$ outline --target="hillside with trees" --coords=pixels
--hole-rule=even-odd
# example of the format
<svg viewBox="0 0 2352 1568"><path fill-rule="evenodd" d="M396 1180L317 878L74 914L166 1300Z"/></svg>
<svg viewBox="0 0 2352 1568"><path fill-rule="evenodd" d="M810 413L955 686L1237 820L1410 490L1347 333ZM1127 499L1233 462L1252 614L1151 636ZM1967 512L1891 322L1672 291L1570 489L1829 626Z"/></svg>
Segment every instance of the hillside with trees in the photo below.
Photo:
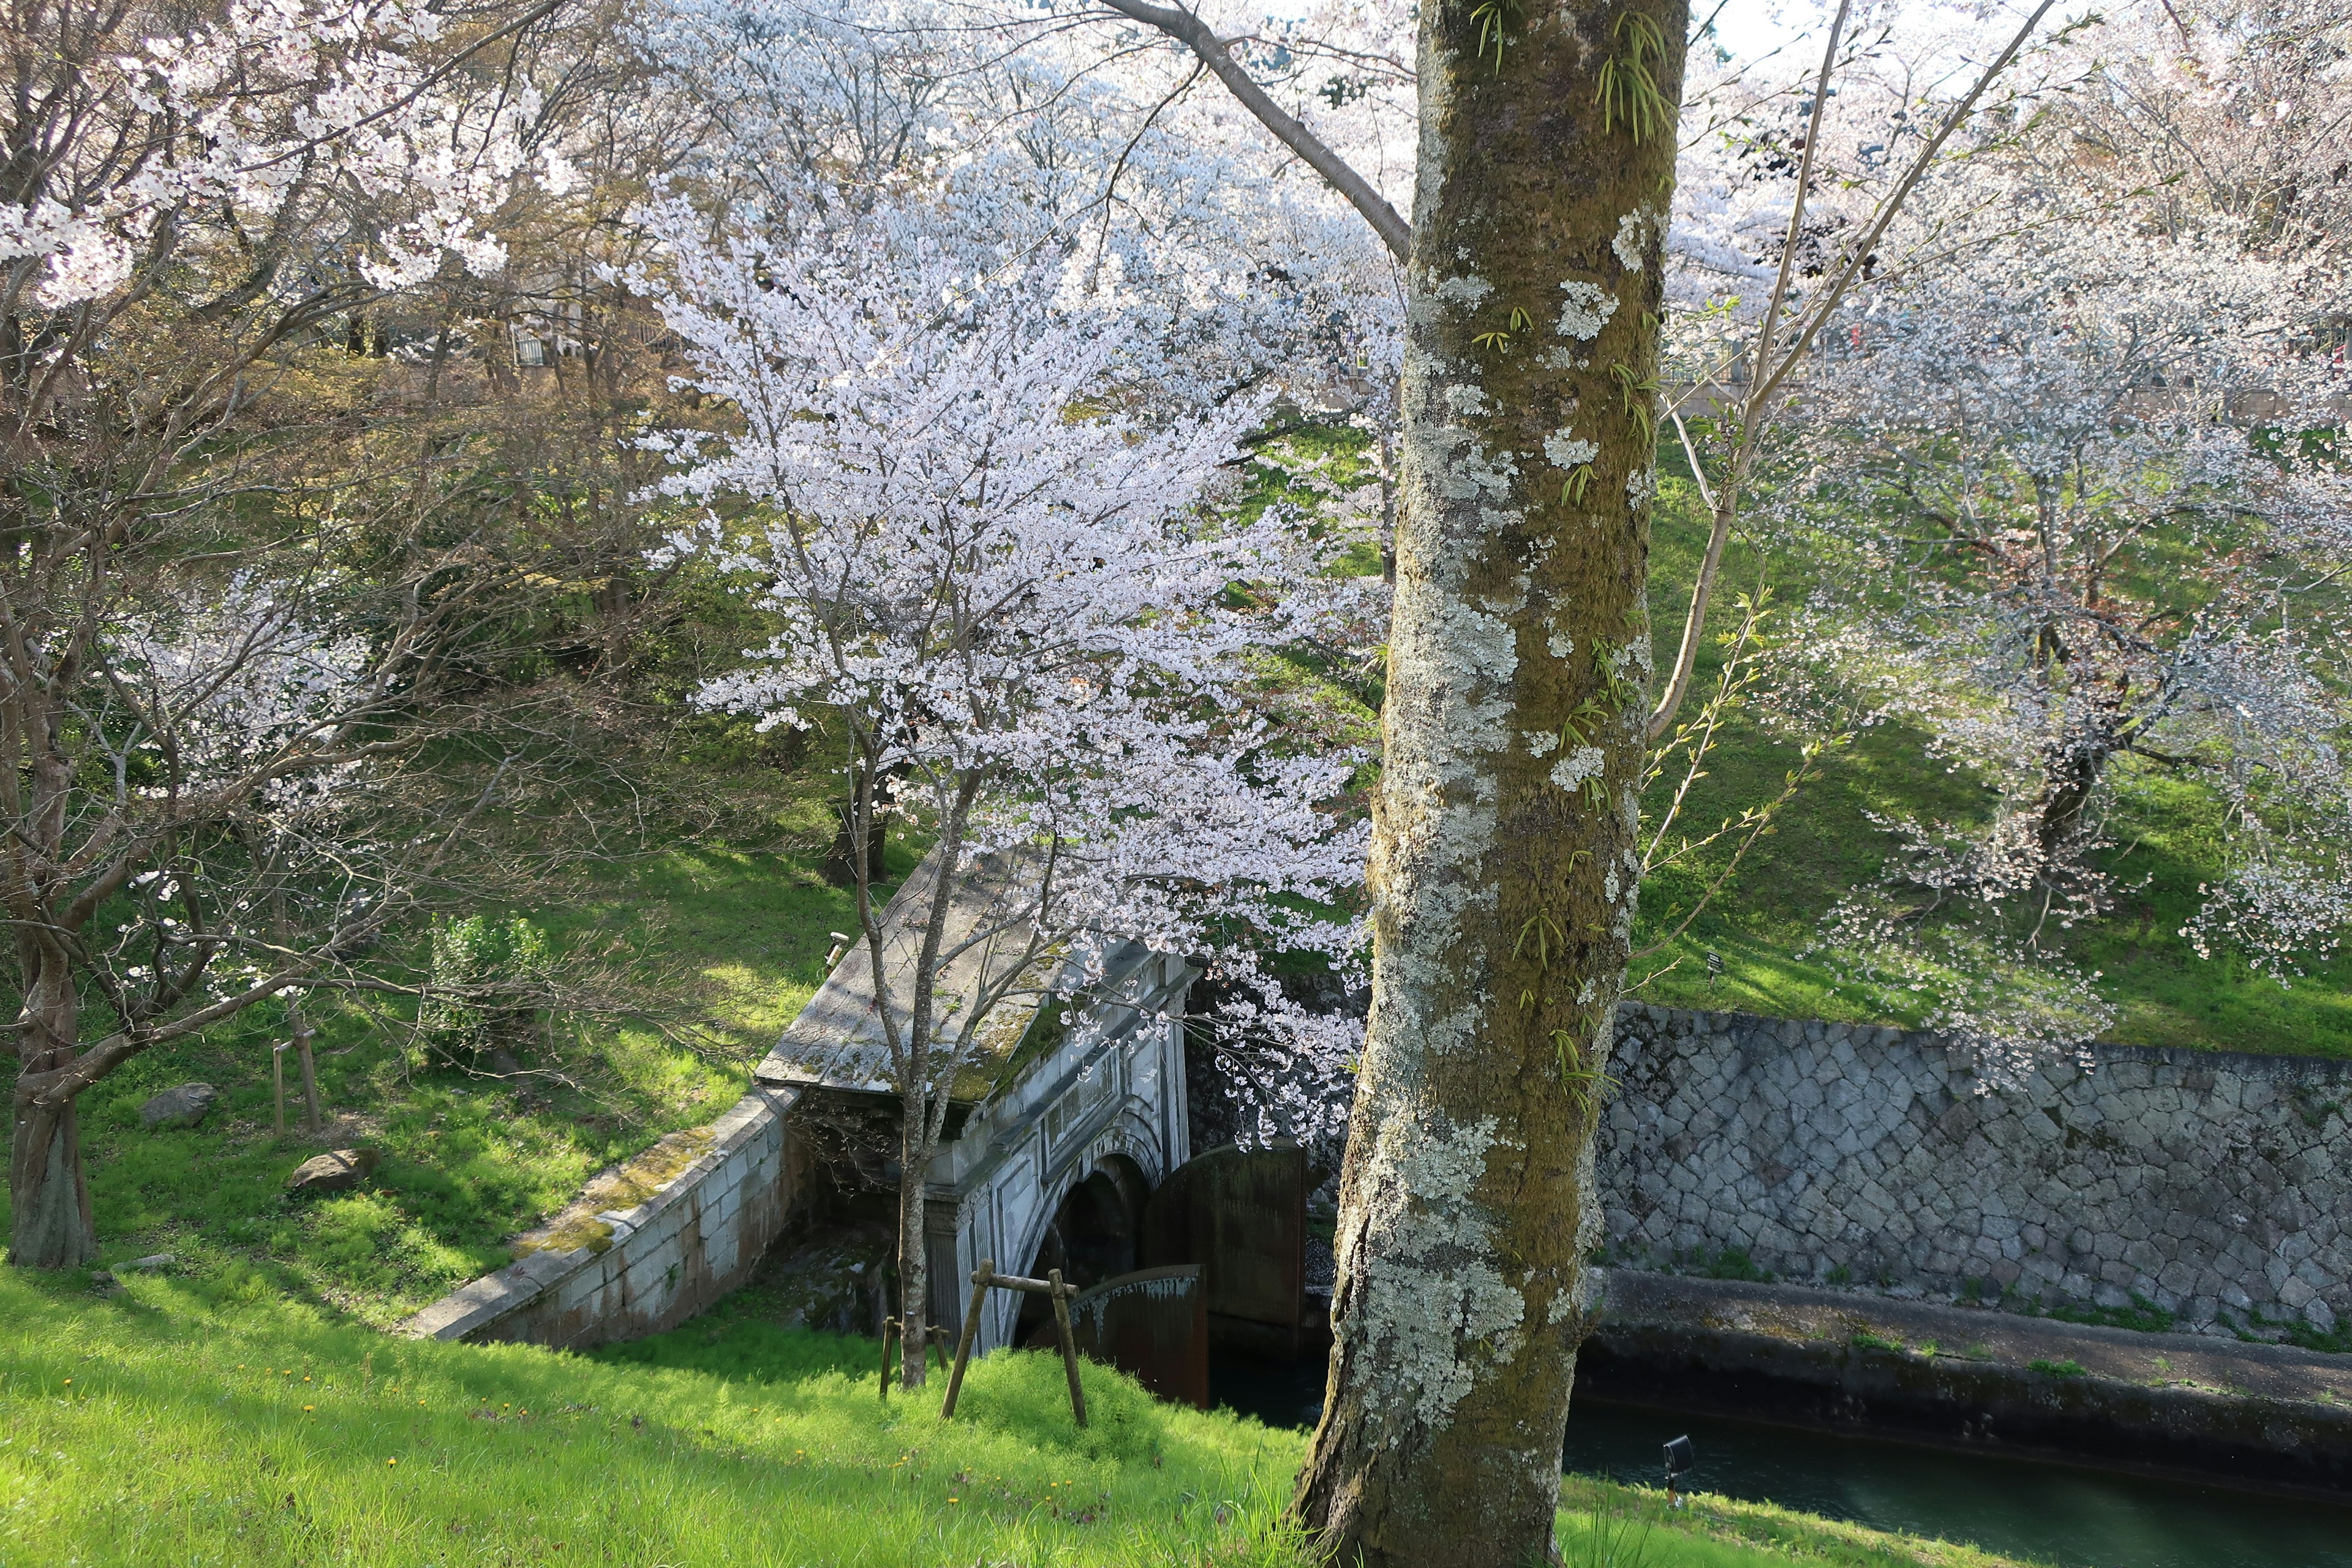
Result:
<svg viewBox="0 0 2352 1568"><path fill-rule="evenodd" d="M1673 0L1192 8L1129 0L21 1L0 26L13 90L0 115L0 880L16 1068L5 1206L14 1268L68 1272L168 1250L232 1300L286 1297L380 1328L488 1268L597 1172L713 1117L847 947L881 954L883 907L927 857L936 891L884 1075L898 1100L904 1383L922 1384L923 1173L998 1001L1066 1002L1133 942L1201 966L1188 1016L1249 1129L1341 1151L1333 1392L1290 1518L1372 1563L1411 1561L1407 1540L1550 1541L1558 1468L1491 1436L1559 1429L1582 1329L1593 1139L1620 1000L1929 1027L1968 1044L1996 1087L2101 1041L2352 1058L2352 32L2312 1L1833 11L1758 58ZM307 1154L364 1142L379 1162L363 1189L298 1205L284 1182ZM944 942L950 879L977 867L1008 889L961 946ZM984 945L980 1003L935 1019L941 967ZM155 1130L152 1097L195 1079L217 1103Z"/></svg>

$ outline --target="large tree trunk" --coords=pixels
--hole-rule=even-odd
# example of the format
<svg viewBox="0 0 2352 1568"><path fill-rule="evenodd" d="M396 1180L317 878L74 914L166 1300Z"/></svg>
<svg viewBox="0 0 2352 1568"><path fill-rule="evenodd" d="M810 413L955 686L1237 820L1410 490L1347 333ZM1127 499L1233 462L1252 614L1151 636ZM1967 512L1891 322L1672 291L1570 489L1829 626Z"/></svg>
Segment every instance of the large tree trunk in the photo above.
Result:
<svg viewBox="0 0 2352 1568"><path fill-rule="evenodd" d="M1487 1567L1543 1562L1549 1553L1575 1350L1587 1321L1581 1260L1598 1235L1591 1142L1633 920L1649 638L1644 600L1662 235L1669 207L1687 6L1677 0L1529 0L1523 9L1447 0L1423 7L1420 48L1421 148L1409 286L1402 513L1371 888L1375 955L1372 1008L1342 1184L1332 1371L1297 1509L1338 1563ZM1636 106L1635 67L1646 68L1655 93ZM1603 62L1614 82L1603 130Z"/></svg>
<svg viewBox="0 0 2352 1568"><path fill-rule="evenodd" d="M42 1106L20 1093L16 1103L10 1161L11 1230L8 1261L18 1267L49 1269L77 1268L94 1260L97 1255L89 1199L85 1178L75 1102L70 1100L57 1107Z"/></svg>
<svg viewBox="0 0 2352 1568"><path fill-rule="evenodd" d="M14 1093L9 1171L11 1214L9 1261L19 1268L71 1268L92 1261L97 1254L89 1198L85 1179L75 1097L56 1095L55 1080L75 1058L79 1011L70 975L62 966L37 960L28 965L32 974L20 1016L19 1072Z"/></svg>

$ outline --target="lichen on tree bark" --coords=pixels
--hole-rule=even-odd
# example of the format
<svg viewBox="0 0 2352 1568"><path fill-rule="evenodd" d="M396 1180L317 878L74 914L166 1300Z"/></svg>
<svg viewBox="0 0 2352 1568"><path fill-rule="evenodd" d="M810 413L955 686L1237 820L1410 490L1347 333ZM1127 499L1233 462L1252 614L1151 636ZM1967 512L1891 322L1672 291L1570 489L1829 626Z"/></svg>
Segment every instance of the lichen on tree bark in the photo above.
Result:
<svg viewBox="0 0 2352 1568"><path fill-rule="evenodd" d="M1420 44L1421 142L1409 280L1402 510L1372 881L1375 967L1372 1009L1342 1185L1333 1370L1297 1507L1337 1562L1425 1564L1538 1563L1548 1553L1576 1345L1585 1324L1582 1260L1599 1229L1591 1194L1591 1134L1633 914L1649 641L1644 605L1664 226L1669 209L1686 4L1445 3L1423 9ZM1622 111L1604 128L1605 76L1622 92L1635 38L1667 40L1645 63L1664 110L1641 136Z"/></svg>

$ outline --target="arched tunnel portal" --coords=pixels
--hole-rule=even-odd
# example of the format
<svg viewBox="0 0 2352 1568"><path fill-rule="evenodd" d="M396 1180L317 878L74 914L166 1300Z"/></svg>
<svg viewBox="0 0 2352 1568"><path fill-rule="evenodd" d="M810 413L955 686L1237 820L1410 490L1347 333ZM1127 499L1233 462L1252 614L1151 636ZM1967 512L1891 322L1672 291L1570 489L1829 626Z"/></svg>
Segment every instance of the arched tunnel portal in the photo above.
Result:
<svg viewBox="0 0 2352 1568"><path fill-rule="evenodd" d="M1141 1267L1142 1219L1150 1188L1140 1166L1126 1155L1115 1153L1104 1157L1090 1173L1070 1185L1044 1229L1024 1273L1039 1279L1058 1268L1066 1282L1083 1289ZM1044 1297L1024 1296L1012 1342L1023 1345L1051 1319L1051 1304Z"/></svg>

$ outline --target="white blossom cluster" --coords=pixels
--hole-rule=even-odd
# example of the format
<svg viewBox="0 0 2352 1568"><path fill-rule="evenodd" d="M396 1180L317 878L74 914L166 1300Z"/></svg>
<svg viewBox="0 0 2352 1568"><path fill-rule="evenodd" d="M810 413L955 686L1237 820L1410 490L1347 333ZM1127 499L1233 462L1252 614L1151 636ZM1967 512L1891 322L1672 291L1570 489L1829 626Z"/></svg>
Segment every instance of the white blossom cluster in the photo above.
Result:
<svg viewBox="0 0 2352 1568"><path fill-rule="evenodd" d="M34 267L33 299L53 310L111 299L131 289L142 268L244 236L314 228L314 241L348 237L361 273L382 289L427 279L452 255L477 275L497 271L506 252L483 224L525 169L520 134L541 107L529 91L503 100L458 93L435 78L425 57L445 25L435 8L397 0L236 0L219 18L173 30L163 16L145 17L156 29L91 62L73 84L90 101L69 117L30 200L0 206L0 259ZM552 189L568 184L572 173L551 155L534 173ZM299 271L269 280L278 289L300 289L307 280Z"/></svg>
<svg viewBox="0 0 2352 1568"><path fill-rule="evenodd" d="M169 752L169 771L147 786L150 792L210 790L240 777L263 760L306 745L346 724L352 711L376 693L375 674L364 642L316 626L300 595L240 573L215 593L196 593L185 603L132 617L115 634L116 668L127 687L138 692L134 746L151 754ZM299 782L274 776L263 787L277 795L297 786L310 794L331 788L331 779L306 772ZM328 770L337 780L350 775L350 763Z"/></svg>
<svg viewBox="0 0 2352 1568"><path fill-rule="evenodd" d="M321 620L311 584L274 580L247 570L215 581L189 580L127 602L99 624L70 700L82 784L48 811L18 818L20 834L42 827L76 859L39 858L12 893L81 893L111 925L87 928L81 948L89 981L126 1024L157 1029L189 997L232 1008L268 994L267 977L288 970L292 927L347 931L368 921L384 897L386 849L369 827L374 789L363 732L387 716L395 696L377 649ZM25 689L0 676L0 699L23 707ZM65 663L56 647L27 647L55 668Z"/></svg>
<svg viewBox="0 0 2352 1568"><path fill-rule="evenodd" d="M689 434L655 437L679 463L662 492L702 518L672 542L758 584L755 600L779 629L746 668L707 684L700 700L773 724L808 722L816 709L846 718L870 773L894 779L889 808L940 836L942 854L1049 863L1052 873L1024 921L1045 942L1083 959L1107 936L1201 957L1251 997L1242 1025L1311 1058L1353 1052L1354 1031L1287 1005L1257 963L1262 952L1311 949L1345 963L1359 939L1346 904L1362 872L1366 828L1342 808L1357 754L1291 748L1251 701L1253 651L1361 616L1363 588L1321 573L1343 537L1311 542L1280 513L1221 525L1203 506L1234 443L1265 412L1262 396L1191 410L1150 407L1122 377L1132 325L1098 309L1066 310L1065 274L1082 256L974 277L902 210L777 251L742 237L710 242L692 210L674 203L646 215L667 245L670 283L645 283L688 353L688 384L739 412L742 428L721 442Z"/></svg>
<svg viewBox="0 0 2352 1568"><path fill-rule="evenodd" d="M1106 59L1099 8L949 5L937 0L672 0L645 14L641 47L663 65L666 89L693 103L706 126L703 143L680 164L681 178L737 230L784 247L811 226L905 224L918 212L923 237L982 275L1042 261L1055 264L1061 307L1111 312L1125 324L1121 358L1192 384L1175 395L1228 396L1238 387L1276 386L1312 405L1349 384L1358 397L1392 374L1402 300L1393 267L1358 219L1310 176L1266 154L1260 134L1218 89L1201 89L1171 47L1118 47Z"/></svg>

